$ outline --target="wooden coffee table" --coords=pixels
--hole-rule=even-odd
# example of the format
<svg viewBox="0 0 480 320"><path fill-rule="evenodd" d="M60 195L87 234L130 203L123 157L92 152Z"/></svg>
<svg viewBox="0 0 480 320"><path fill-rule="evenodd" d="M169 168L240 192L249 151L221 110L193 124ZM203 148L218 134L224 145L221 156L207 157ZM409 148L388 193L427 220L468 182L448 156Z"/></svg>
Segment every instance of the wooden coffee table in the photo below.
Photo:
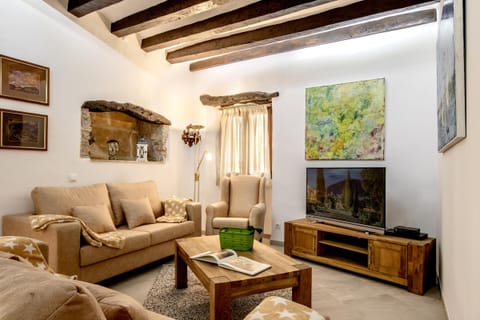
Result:
<svg viewBox="0 0 480 320"><path fill-rule="evenodd" d="M231 303L233 298L285 288L292 287L292 300L311 308L311 282L312 270L308 265L300 263L278 251L255 240L252 251L243 252L237 251L239 255L272 265L273 267L254 276L251 276L222 268L217 265L190 259L190 256L207 251L221 251L219 236L203 236L176 240L175 275L176 288L187 288L187 265L208 291L210 296L210 319L231 319L232 308Z"/></svg>

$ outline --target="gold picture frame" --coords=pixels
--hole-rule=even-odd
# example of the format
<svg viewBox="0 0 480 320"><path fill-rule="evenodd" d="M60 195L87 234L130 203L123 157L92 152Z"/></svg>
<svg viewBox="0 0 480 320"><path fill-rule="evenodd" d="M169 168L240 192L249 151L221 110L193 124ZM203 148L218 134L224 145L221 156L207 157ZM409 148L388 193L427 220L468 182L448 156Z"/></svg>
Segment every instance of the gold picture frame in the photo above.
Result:
<svg viewBox="0 0 480 320"><path fill-rule="evenodd" d="M2 55L0 55L0 97L36 103L45 105L49 105L49 68L28 62Z"/></svg>
<svg viewBox="0 0 480 320"><path fill-rule="evenodd" d="M47 130L48 132L48 116L46 115L22 112L12 110L0 109L0 148L7 149L19 149L30 150L47 151L48 141Z"/></svg>

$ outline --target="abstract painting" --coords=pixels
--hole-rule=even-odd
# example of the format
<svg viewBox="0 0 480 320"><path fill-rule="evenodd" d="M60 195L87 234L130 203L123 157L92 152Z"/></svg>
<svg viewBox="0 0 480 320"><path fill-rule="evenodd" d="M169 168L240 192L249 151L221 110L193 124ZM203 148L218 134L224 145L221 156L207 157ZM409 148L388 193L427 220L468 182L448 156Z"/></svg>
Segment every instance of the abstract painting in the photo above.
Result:
<svg viewBox="0 0 480 320"><path fill-rule="evenodd" d="M306 90L306 122L305 145L305 160L384 160L384 121L385 99L385 78L308 88Z"/></svg>
<svg viewBox="0 0 480 320"><path fill-rule="evenodd" d="M438 31L437 52L437 102L438 152L444 152L455 144L464 139L466 135L465 112L465 89L464 66L464 47L463 24L463 0L445 0L441 12L441 18Z"/></svg>

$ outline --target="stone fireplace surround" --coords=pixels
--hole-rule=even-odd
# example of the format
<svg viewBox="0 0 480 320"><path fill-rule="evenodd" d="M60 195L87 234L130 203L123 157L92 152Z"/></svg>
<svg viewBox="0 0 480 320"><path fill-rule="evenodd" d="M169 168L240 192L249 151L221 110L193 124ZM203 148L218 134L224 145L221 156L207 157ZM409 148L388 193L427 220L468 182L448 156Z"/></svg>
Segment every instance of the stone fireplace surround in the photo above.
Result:
<svg viewBox="0 0 480 320"><path fill-rule="evenodd" d="M142 136L148 144L148 161L165 161L167 154L167 149L168 129L172 122L160 114L130 103L120 103L111 101L99 100L87 101L81 106L81 144L80 151L81 157L97 160L114 160L136 161L136 144Z"/></svg>

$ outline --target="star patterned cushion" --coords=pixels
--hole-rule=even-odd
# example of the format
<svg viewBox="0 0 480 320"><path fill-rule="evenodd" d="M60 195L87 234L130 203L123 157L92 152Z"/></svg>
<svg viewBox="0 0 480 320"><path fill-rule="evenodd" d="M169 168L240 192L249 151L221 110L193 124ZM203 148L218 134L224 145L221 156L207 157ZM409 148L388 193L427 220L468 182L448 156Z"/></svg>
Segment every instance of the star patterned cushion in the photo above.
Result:
<svg viewBox="0 0 480 320"><path fill-rule="evenodd" d="M54 271L49 267L38 246L32 239L24 237L14 236L2 236L0 239L0 251L7 252L23 258L23 260L29 263L35 267L39 269L48 271L53 273Z"/></svg>
<svg viewBox="0 0 480 320"><path fill-rule="evenodd" d="M246 320L271 320L284 319L307 320L325 320L327 319L314 310L298 303L286 299L281 297L271 296L266 298L243 319Z"/></svg>
<svg viewBox="0 0 480 320"><path fill-rule="evenodd" d="M192 200L188 198L177 198L175 195L166 199L164 203L164 215L156 219L157 222L174 222L178 223L183 222L187 220L186 204Z"/></svg>

